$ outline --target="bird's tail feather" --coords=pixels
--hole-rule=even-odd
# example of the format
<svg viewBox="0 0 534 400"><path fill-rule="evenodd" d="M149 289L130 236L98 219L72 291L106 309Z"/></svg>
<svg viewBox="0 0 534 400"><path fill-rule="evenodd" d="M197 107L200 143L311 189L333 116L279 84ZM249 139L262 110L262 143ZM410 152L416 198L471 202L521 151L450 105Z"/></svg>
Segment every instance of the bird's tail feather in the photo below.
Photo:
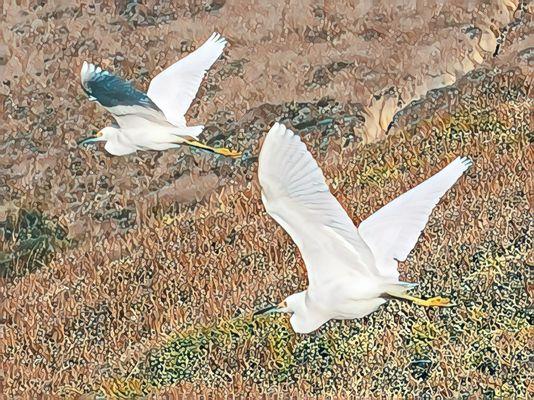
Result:
<svg viewBox="0 0 534 400"><path fill-rule="evenodd" d="M178 131L177 129L176 135L181 136L188 136L192 138L197 139L200 134L204 130L204 126L202 125L198 125L200 126L196 126L180 127Z"/></svg>
<svg viewBox="0 0 534 400"><path fill-rule="evenodd" d="M402 295L406 293L408 291L416 287L418 283L402 282L398 282L394 283L389 283L384 285L383 289L383 293L387 293L394 296L395 295Z"/></svg>

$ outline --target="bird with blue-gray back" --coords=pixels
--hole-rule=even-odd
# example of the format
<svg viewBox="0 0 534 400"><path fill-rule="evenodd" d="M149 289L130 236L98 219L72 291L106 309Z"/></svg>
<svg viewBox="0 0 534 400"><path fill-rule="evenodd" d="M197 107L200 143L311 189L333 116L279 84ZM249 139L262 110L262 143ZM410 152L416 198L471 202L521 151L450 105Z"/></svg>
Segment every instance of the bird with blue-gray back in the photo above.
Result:
<svg viewBox="0 0 534 400"><path fill-rule="evenodd" d="M203 130L203 126L187 126L185 118L186 113L195 98L201 83L207 71L222 53L227 42L220 34L214 33L204 44L154 77L150 83L147 93L142 92L130 83L93 64L84 62L81 71L81 80L82 88L90 100L98 103L113 115L117 123L99 130L95 136L82 140L79 144L87 144L101 141L106 142L105 150L114 155L124 155L133 153L139 150L164 150L184 145L231 157L239 157L241 153L227 148L214 148L198 141L198 136Z"/></svg>

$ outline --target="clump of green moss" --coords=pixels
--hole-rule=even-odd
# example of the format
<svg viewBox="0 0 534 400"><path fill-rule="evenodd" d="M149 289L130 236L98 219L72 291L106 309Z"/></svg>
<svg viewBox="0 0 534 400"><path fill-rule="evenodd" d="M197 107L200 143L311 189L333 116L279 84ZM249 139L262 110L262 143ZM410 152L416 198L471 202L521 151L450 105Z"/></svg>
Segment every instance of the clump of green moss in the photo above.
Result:
<svg viewBox="0 0 534 400"><path fill-rule="evenodd" d="M0 252L0 276L4 278L12 278L30 273L36 270L49 262L56 249L63 248L69 243L66 230L56 221L48 218L37 210L19 209L16 214L10 216L4 221L0 222L0 235L3 241Z"/></svg>

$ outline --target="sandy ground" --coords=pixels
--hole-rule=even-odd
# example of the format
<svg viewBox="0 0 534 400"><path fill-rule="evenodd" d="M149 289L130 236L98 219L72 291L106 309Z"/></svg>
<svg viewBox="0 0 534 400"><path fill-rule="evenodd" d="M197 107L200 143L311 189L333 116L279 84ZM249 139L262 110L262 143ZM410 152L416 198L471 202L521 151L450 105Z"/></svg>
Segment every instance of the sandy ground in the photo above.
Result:
<svg viewBox="0 0 534 400"><path fill-rule="evenodd" d="M532 338L526 268L532 247L530 221L532 153L528 138L532 131L532 63L531 6L511 1L480 2L358 2L237 2L220 1L173 4L151 2L133 3L3 2L0 51L0 135L0 218L2 282L1 346L4 366L2 390L8 398L108 396L174 398L186 393L253 397L277 393L282 396L441 397L445 398L526 397L532 393L526 365ZM251 310L276 302L306 284L303 262L289 237L267 216L261 203L257 181L257 155L266 129L278 119L297 129L324 169L331 189L357 223L394 197L436 172L458 155L469 155L476 165L440 203L411 258L400 267L405 280L419 282L419 295L449 295L458 307L430 311L394 301L363 321L333 322L311 336L294 335L285 317L250 319ZM187 119L208 126L202 137L211 144L229 146L246 151L242 160L235 161L182 150L110 158L101 148L78 149L75 141L110 122L110 116L87 100L79 87L79 68L84 59L96 62L145 88L151 76L200 44L215 30L230 40L224 55L209 73Z"/></svg>

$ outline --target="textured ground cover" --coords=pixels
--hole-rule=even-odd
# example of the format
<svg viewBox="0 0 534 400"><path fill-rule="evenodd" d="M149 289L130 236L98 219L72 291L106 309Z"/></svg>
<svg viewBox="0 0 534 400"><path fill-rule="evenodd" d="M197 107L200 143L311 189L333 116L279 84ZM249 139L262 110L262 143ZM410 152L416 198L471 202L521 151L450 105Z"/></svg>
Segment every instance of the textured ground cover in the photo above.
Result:
<svg viewBox="0 0 534 400"><path fill-rule="evenodd" d="M197 277L189 283L225 280L231 283L231 292L224 286L208 290L214 295L207 298L197 291L184 298L185 304L210 308L205 312L219 317L200 326L193 324L181 327L130 371L127 380L110 380L108 392L143 393L177 384L169 393L203 392L209 387L216 393L277 393L375 396L379 393L395 396L433 397L437 393L446 398L495 397L527 397L529 381L527 363L532 334L527 289L527 257L532 249L529 203L525 185L529 177L527 134L529 130L528 105L521 80L512 71L499 74L484 70L471 78L482 88L471 92L468 83L458 95L457 107L373 146L343 147L335 136L331 137L329 149L338 144L344 163L330 162L328 149L322 158L335 193L357 221L387 201L440 168L457 155L469 154L476 163L466 177L440 204L413 255L402 267L402 274L408 281L418 281L420 294L427 296L444 293L458 305L448 309L423 309L394 301L364 320L352 322L331 322L316 334L308 336L294 335L285 316L251 319L250 310L274 302L303 285L302 263L288 237L262 212L257 187L224 196L221 200L225 210L209 219L227 232L221 235L204 230L204 223L194 224L200 242L184 247L203 260L194 263ZM189 218L180 216L170 224L171 230L190 231ZM219 253L215 247L205 255L196 255L195 248L202 248L221 241L225 243ZM318 149L325 136L311 133L303 136ZM260 285L257 298L241 288ZM246 225L236 229L231 221L247 219ZM383 160L372 156L377 154L386 154Z"/></svg>
<svg viewBox="0 0 534 400"><path fill-rule="evenodd" d="M113 158L96 149L78 150L73 143L93 125L101 127L108 121L85 101L76 84L76 66L60 64L41 78L57 81L55 91L39 85L39 75L25 75L16 81L21 89L4 95L1 107L8 117L2 127L1 215L2 317L3 390L9 398L64 397L178 398L184 394L261 396L333 396L441 398L525 398L533 395L528 364L532 343L528 268L532 265L532 111L531 51L523 45L531 30L529 13L507 31L497 55L447 88L430 92L398 113L388 134L371 143L366 135L367 105L356 89L350 97L344 85L363 69L335 64L322 74L301 75L286 71L298 81L286 87L289 77L278 75L284 92L244 84L277 47L297 45L300 36L275 30L259 60L242 60L245 49L235 33L234 49L215 69L191 114L208 125L204 136L212 143L246 149L240 162L184 151ZM438 171L458 155L469 155L475 164L439 204L414 252L400 270L404 280L419 282L418 294L449 296L458 306L445 309L426 309L394 301L360 321L331 322L312 336L294 335L284 315L251 319L251 312L306 286L305 270L295 246L279 226L267 216L261 203L257 181L257 155L266 130L277 119L289 124L300 133L322 167L333 192L357 223L394 197ZM144 80L149 75L133 66L142 54L111 53L111 39L100 34L76 36L93 21L87 11L65 6L65 12L50 19L59 29L28 20L8 29L28 46L33 36L41 38L47 33L66 49L61 57L77 62L95 51L113 55L110 64ZM132 33L123 46L142 37L173 34L173 13L163 8L157 14L125 4L97 23ZM224 5L217 10L186 6L177 20L213 21L236 6ZM311 42L310 66L317 68L312 51L337 44L328 35L332 19L343 11L326 9L324 42ZM377 74L376 89L395 79ZM317 87L303 81L324 76L329 79ZM237 88L243 98L229 96ZM145 69L155 68L149 56ZM175 56L166 53L161 63ZM168 11L169 25L162 24ZM245 44L260 40L252 36Z"/></svg>

